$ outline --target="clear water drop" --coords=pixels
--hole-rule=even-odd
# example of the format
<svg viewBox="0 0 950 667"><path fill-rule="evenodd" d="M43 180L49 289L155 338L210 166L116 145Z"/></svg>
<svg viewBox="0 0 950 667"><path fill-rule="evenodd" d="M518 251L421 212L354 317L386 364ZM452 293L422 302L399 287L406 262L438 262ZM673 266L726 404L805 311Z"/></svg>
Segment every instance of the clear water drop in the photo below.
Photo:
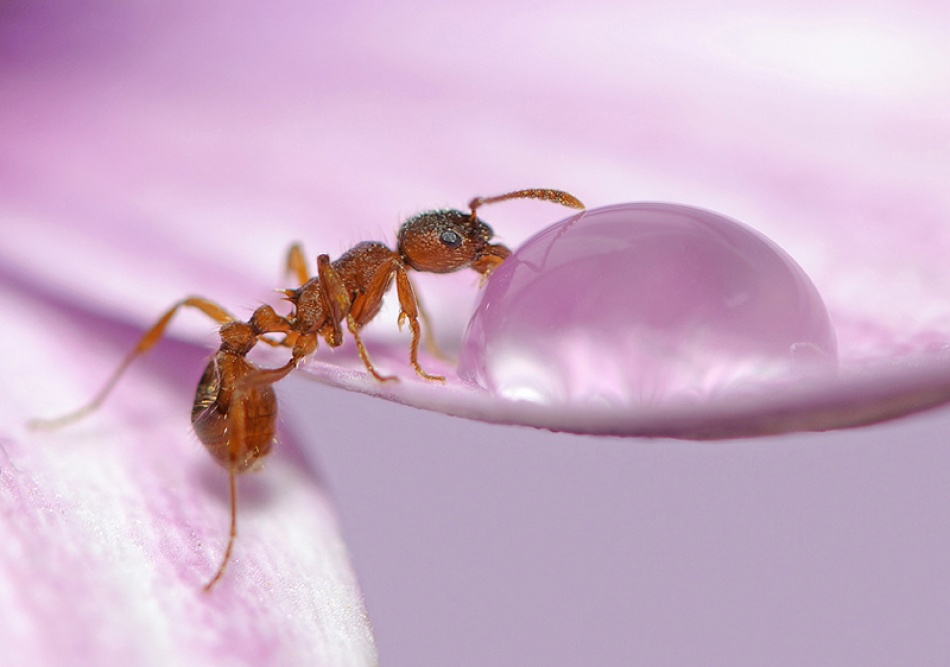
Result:
<svg viewBox="0 0 950 667"><path fill-rule="evenodd" d="M544 404L598 404L610 406L638 406L700 401L745 392L759 392L775 385L834 371L838 363L835 333L821 296L799 265L774 243L745 225L711 212L675 204L642 203L616 205L582 212L548 228L528 240L493 273L482 294L463 341L459 374L506 398Z"/></svg>

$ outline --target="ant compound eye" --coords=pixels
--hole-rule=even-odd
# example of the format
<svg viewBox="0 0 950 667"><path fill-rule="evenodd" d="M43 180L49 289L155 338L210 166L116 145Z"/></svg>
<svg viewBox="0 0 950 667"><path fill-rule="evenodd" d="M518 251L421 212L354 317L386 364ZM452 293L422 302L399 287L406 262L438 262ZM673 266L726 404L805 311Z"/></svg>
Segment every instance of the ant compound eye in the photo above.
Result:
<svg viewBox="0 0 950 667"><path fill-rule="evenodd" d="M449 248L453 249L459 247L462 242L462 236L457 232L453 230L446 230L441 233L440 239L443 244Z"/></svg>
<svg viewBox="0 0 950 667"><path fill-rule="evenodd" d="M400 228L398 236L398 253L407 266L417 271L436 273L448 273L468 267L478 258L478 254L483 244L476 231L471 229L471 214L455 210L447 209L424 212L407 220Z"/></svg>

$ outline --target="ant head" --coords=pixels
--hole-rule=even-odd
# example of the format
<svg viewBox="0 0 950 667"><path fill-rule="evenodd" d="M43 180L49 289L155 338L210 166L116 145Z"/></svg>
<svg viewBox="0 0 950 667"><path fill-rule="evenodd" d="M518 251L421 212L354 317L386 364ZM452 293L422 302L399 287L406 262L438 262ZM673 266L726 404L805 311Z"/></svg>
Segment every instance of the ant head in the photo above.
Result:
<svg viewBox="0 0 950 667"><path fill-rule="evenodd" d="M401 227L398 234L398 252L407 266L419 271L438 273L446 273L469 267L485 275L489 273L512 252L503 245L490 243L494 230L476 216L476 210L483 205L515 199L533 199L548 201L572 208L583 209L583 205L576 197L560 190L544 189L529 189L515 191L492 197L476 197L469 203L470 213L450 209L425 212L407 220Z"/></svg>
<svg viewBox="0 0 950 667"><path fill-rule="evenodd" d="M398 233L398 251L406 265L418 271L437 273L447 273L472 266L490 250L490 241L495 233L485 222L471 214L449 209L424 212L404 222Z"/></svg>

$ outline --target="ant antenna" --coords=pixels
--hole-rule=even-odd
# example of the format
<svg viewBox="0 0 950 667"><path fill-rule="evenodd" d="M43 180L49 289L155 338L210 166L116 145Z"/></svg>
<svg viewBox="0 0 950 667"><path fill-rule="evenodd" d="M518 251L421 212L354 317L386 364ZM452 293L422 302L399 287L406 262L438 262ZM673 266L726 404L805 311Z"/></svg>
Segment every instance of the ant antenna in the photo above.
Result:
<svg viewBox="0 0 950 667"><path fill-rule="evenodd" d="M471 200L469 204L471 211L471 220L473 224L476 220L476 209L483 205L514 199L530 198L559 204L573 209L585 209L584 204L578 199L567 192L551 189L525 189L511 192L491 197L477 197Z"/></svg>

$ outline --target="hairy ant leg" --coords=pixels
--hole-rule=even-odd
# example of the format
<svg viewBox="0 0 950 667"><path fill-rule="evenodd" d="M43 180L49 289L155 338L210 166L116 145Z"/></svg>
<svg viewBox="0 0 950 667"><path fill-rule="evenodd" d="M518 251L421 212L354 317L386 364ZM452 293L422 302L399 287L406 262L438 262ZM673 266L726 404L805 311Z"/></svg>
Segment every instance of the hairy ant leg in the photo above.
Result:
<svg viewBox="0 0 950 667"><path fill-rule="evenodd" d="M352 310L352 303L345 284L333 266L327 254L320 254L317 259L317 275L321 295L329 310L329 323L333 326L329 331L332 338L327 341L333 347L342 344L342 322Z"/></svg>
<svg viewBox="0 0 950 667"><path fill-rule="evenodd" d="M423 370L418 361L418 350L420 341L419 308L411 283L405 268L399 263L395 268L397 292L401 310L398 321L400 328L407 319L410 326L412 337L410 345L410 363L418 374L427 380L445 382L445 376L432 375Z"/></svg>
<svg viewBox="0 0 950 667"><path fill-rule="evenodd" d="M383 376L376 369L371 360L359 333L366 294L380 297L388 288L390 281L387 272L378 270L365 290L365 294L361 294L352 302L343 281L330 262L328 255L322 253L316 261L321 289L325 290L326 302L330 308L330 318L335 327L339 328L345 318L349 332L353 336L360 357L369 373L379 381L397 380L394 376Z"/></svg>
<svg viewBox="0 0 950 667"><path fill-rule="evenodd" d="M161 338L174 315L183 307L195 308L222 325L235 320L225 309L211 301L200 297L188 297L175 304L145 333L131 352L127 355L100 390L89 403L72 412L57 418L47 419L34 419L29 422L30 428L55 429L75 422L97 410L114 388L134 360L148 352Z"/></svg>

